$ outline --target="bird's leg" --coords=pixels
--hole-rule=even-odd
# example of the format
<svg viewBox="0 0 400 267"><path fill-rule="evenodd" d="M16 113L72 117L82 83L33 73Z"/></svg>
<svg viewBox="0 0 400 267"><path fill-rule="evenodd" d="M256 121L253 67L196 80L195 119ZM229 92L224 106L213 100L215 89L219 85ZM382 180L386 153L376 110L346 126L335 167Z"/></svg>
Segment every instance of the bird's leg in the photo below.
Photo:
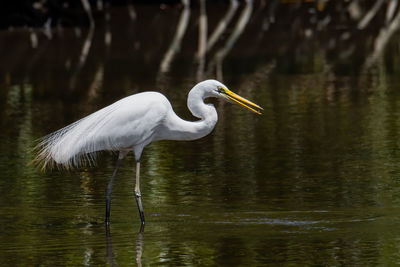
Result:
<svg viewBox="0 0 400 267"><path fill-rule="evenodd" d="M117 161L115 169L111 178L106 189L106 215L105 222L107 225L109 224L110 212L111 196L113 184L118 170L122 163L123 157L119 156L118 160Z"/></svg>
<svg viewBox="0 0 400 267"><path fill-rule="evenodd" d="M136 181L134 194L135 194L137 204L141 221L141 224L144 225L145 223L145 221L143 209L141 198L140 185L140 161L138 160L136 164Z"/></svg>

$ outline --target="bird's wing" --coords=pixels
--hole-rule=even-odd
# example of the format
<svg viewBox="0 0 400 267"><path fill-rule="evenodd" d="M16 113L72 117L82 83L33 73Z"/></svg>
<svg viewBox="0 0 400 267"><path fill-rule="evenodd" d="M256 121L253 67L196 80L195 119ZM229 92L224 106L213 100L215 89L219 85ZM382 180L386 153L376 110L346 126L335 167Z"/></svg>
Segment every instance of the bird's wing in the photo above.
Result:
<svg viewBox="0 0 400 267"><path fill-rule="evenodd" d="M124 98L73 123L43 138L38 146L40 150L38 156L38 160L44 163L44 167L55 162L68 168L72 166L77 166L86 158L90 164L94 159L94 152L102 150L115 150L130 149L151 137L157 127L163 119L169 104L168 100L161 94L153 92L147 92L134 95Z"/></svg>

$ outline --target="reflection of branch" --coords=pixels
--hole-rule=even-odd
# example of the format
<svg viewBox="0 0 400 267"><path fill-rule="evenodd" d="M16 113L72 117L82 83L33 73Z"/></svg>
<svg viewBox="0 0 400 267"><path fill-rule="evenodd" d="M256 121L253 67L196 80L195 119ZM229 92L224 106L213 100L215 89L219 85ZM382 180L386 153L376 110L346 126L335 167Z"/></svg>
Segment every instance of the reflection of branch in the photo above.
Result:
<svg viewBox="0 0 400 267"><path fill-rule="evenodd" d="M135 9L132 2L134 0L131 0L127 5L128 9L128 13L130 18L132 21L136 20L137 16Z"/></svg>
<svg viewBox="0 0 400 267"><path fill-rule="evenodd" d="M252 11L253 7L253 0L247 0L246 5L239 17L234 29L232 33L227 40L224 47L217 51L215 56L209 67L210 71L216 64L217 79L223 80L222 69L222 63L224 59L233 47L240 35L241 35L251 16Z"/></svg>
<svg viewBox="0 0 400 267"><path fill-rule="evenodd" d="M109 48L111 44L112 40L111 25L110 27L111 16L110 14L108 4L106 10L104 14L105 22L105 30L104 39L105 45Z"/></svg>
<svg viewBox="0 0 400 267"><path fill-rule="evenodd" d="M233 47L239 37L242 33L250 18L253 6L252 0L248 0L245 8L241 14L235 27L231 35L228 39L224 48L218 51L217 54L220 58L224 58L230 51Z"/></svg>
<svg viewBox="0 0 400 267"><path fill-rule="evenodd" d="M94 31L94 26L92 27L93 26L89 27L89 30L87 35L82 46L81 52L78 65L75 72L73 74L70 81L70 88L74 88L75 86L76 78L79 74L81 70L84 66L86 62L88 54L89 54L92 42Z"/></svg>
<svg viewBox="0 0 400 267"><path fill-rule="evenodd" d="M36 32L34 30L30 29L30 39L32 48L37 48L38 46L38 38Z"/></svg>
<svg viewBox="0 0 400 267"><path fill-rule="evenodd" d="M97 70L93 80L89 88L88 95L88 102L95 98L98 94L99 89L102 87L104 74L104 69L103 65L100 65Z"/></svg>
<svg viewBox="0 0 400 267"><path fill-rule="evenodd" d="M43 27L43 31L45 35L46 35L49 40L53 39L52 38L52 32L51 25L52 19L50 18L49 17L45 23L44 23Z"/></svg>
<svg viewBox="0 0 400 267"><path fill-rule="evenodd" d="M277 10L280 2L280 0L276 0L269 4L268 16L269 22L267 23L271 24L275 23L277 14Z"/></svg>
<svg viewBox="0 0 400 267"><path fill-rule="evenodd" d="M369 57L366 62L366 66L369 67L382 55L387 44L392 36L400 27L400 11L398 11L396 16L387 27L381 29L378 36L377 37L374 44L374 50L372 54Z"/></svg>
<svg viewBox="0 0 400 267"><path fill-rule="evenodd" d="M99 11L103 10L104 5L103 0L97 0L96 4L97 8L97 10L101 10Z"/></svg>
<svg viewBox="0 0 400 267"><path fill-rule="evenodd" d="M204 71L205 58L207 41L207 22L206 5L205 0L200 0L200 9L199 28L199 32L198 49L197 56L198 64L197 79L198 81L202 80Z"/></svg>
<svg viewBox="0 0 400 267"><path fill-rule="evenodd" d="M276 67L276 60L272 60L271 62L268 62L260 65L250 74L247 77L243 82L240 87L240 88L244 88L241 90L245 90L245 95L249 95L251 94L251 90L256 87L257 84L260 84L261 80L263 82L267 81L267 80L273 71Z"/></svg>
<svg viewBox="0 0 400 267"><path fill-rule="evenodd" d="M184 7L178 23L176 32L173 41L172 41L170 46L163 58L162 62L161 62L159 71L162 73L168 72L173 58L178 51L179 51L181 42L186 31L187 26L189 21L190 13L189 0L182 0Z"/></svg>
<svg viewBox="0 0 400 267"><path fill-rule="evenodd" d="M90 23L90 27L94 27L94 20L93 18L91 9L90 4L88 0L81 0L82 5L88 16L88 18Z"/></svg>
<svg viewBox="0 0 400 267"><path fill-rule="evenodd" d="M388 6L386 14L386 23L389 23L393 17L394 14L398 4L398 0L391 0L388 4Z"/></svg>
<svg viewBox="0 0 400 267"><path fill-rule="evenodd" d="M230 3L229 8L225 15L220 21L214 31L211 35L207 43L207 51L211 50L214 45L215 44L226 29L229 23L233 17L238 6L238 4L237 0L231 0Z"/></svg>
<svg viewBox="0 0 400 267"><path fill-rule="evenodd" d="M379 10L382 5L385 1L386 0L378 0L375 4L370 10L363 18L360 22L359 22L357 27L361 30L365 28L373 18Z"/></svg>
<svg viewBox="0 0 400 267"><path fill-rule="evenodd" d="M85 64L87 59L88 54L89 54L92 42L93 37L94 29L93 27L90 27L87 35L84 42L82 47L80 56L79 61L78 68L82 68Z"/></svg>

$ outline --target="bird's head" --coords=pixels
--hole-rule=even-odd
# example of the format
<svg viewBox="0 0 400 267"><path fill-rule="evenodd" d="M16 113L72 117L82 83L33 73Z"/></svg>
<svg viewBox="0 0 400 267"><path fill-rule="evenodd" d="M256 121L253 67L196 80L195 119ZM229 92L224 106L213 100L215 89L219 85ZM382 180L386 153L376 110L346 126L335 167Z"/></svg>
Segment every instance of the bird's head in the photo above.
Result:
<svg viewBox="0 0 400 267"><path fill-rule="evenodd" d="M250 110L255 113L259 114L263 114L260 112L264 109L263 108L256 104L248 100L229 90L225 85L220 82L216 80L208 80L201 82L205 84L208 91L208 96L212 97L221 98L235 104L237 104Z"/></svg>

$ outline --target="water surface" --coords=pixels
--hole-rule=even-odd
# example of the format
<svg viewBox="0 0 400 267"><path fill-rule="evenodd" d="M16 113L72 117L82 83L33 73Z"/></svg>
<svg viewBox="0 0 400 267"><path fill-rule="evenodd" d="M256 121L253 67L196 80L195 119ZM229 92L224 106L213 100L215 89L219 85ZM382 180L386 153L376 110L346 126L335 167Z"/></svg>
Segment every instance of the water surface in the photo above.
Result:
<svg viewBox="0 0 400 267"><path fill-rule="evenodd" d="M192 10L188 31L167 72L160 71L160 66L176 29L165 26L171 18L177 24L182 9L173 9L159 13L158 7L140 6L136 12L159 14L148 21L141 17L132 22L119 13L125 10L117 8L112 10L114 25L111 45L104 45L105 26L97 26L93 34L88 55L82 60L82 49L88 35L88 29L62 28L49 40L38 30L39 44L34 48L29 40L30 30L1 31L0 37L8 47L0 52L2 56L0 86L0 264L7 266L44 265L152 265L179 266L348 265L353 266L376 265L396 265L400 260L400 216L400 134L400 78L397 64L400 54L397 47L388 48L392 57L367 67L360 58L367 58L369 49L338 60L327 47L324 34L293 44L274 27L256 42L251 37L256 28L259 17L255 16L222 63L223 75L211 65L200 73L203 78L220 78L232 90L264 107L264 114L259 116L232 104L214 101L219 113L219 121L214 131L208 137L192 142L163 141L149 145L143 153L141 189L147 224L143 233L139 232L139 218L133 193L135 165L133 155L129 155L118 174L112 195L111 224L109 231L104 227L105 189L115 164L116 153L99 153L97 166L81 168L72 171L58 170L44 172L30 163L35 156L32 150L37 139L127 95L148 90L159 90L168 97L177 113L184 118L194 120L186 106L186 94L199 78L199 66L194 60L197 47L197 9ZM223 6L218 5L210 10L210 26L217 21L211 14ZM164 33L151 36L144 25ZM358 48L366 45L361 41L354 44ZM237 12L249 12L241 5ZM212 52L206 59L212 61Z"/></svg>

